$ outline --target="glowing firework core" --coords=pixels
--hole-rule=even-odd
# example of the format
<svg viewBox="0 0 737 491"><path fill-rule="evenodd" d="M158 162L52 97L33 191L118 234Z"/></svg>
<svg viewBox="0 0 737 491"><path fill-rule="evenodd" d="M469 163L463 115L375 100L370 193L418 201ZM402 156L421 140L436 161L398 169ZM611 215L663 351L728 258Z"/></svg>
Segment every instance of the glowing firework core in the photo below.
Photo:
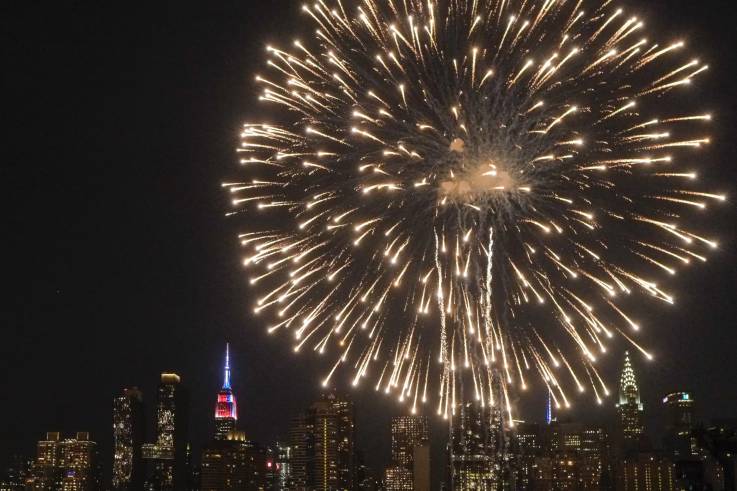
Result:
<svg viewBox="0 0 737 491"><path fill-rule="evenodd" d="M506 191L513 191L517 186L517 182L512 176L503 163L488 156L478 155L478 151L472 155L466 154L465 143L461 138L455 138L451 144L450 151L458 155L458 164L455 169L451 168L448 175L449 179L441 182L440 187L441 196L460 201L471 201L488 193L498 193Z"/></svg>

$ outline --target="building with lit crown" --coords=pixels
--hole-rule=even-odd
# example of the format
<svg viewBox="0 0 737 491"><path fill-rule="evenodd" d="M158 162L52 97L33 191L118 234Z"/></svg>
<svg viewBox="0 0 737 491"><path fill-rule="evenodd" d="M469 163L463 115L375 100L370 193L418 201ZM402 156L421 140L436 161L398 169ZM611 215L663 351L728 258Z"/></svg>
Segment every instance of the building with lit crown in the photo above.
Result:
<svg viewBox="0 0 737 491"><path fill-rule="evenodd" d="M639 451L640 441L644 431L643 420L643 405L640 399L640 395L636 380L635 373L630 360L629 353L626 353L624 364L619 383L618 401L616 406L618 418L617 425L617 452L620 457Z"/></svg>
<svg viewBox="0 0 737 491"><path fill-rule="evenodd" d="M229 352L229 345L226 343L226 348L223 385L217 396L217 400L215 410L215 439L224 440L228 435L236 430L237 416L237 406L236 399L231 386L231 374Z"/></svg>

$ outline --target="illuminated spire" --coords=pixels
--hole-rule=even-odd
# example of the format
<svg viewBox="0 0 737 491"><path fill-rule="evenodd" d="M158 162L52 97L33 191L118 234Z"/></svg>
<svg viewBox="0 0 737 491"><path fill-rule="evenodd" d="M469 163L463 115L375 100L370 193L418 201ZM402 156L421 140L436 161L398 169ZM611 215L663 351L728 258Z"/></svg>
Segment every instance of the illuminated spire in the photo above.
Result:
<svg viewBox="0 0 737 491"><path fill-rule="evenodd" d="M625 352L625 357L624 366L620 377L619 396L619 405L635 403L639 405L641 404L639 390L636 382L635 373L630 360L629 352Z"/></svg>
<svg viewBox="0 0 737 491"><path fill-rule="evenodd" d="M549 426L553 420L552 409L552 392L549 388L548 394L546 412L546 422Z"/></svg>
<svg viewBox="0 0 737 491"><path fill-rule="evenodd" d="M231 383L231 374L229 354L229 344L226 344L226 349L224 371L224 379L223 386L218 394L215 411L216 427L216 439L225 439L229 433L235 430L235 423L237 420L237 407L236 398L232 390Z"/></svg>
<svg viewBox="0 0 737 491"><path fill-rule="evenodd" d="M223 389L231 389L231 374L229 360L229 343L226 343L226 352L225 359L224 374L224 378Z"/></svg>

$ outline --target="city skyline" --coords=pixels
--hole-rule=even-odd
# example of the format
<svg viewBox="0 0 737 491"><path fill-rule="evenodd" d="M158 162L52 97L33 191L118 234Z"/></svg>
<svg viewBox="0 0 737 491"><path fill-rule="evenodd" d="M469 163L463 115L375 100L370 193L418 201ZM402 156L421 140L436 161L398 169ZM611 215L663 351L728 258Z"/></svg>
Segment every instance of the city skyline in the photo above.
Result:
<svg viewBox="0 0 737 491"><path fill-rule="evenodd" d="M266 42L274 40L277 27L301 28L292 1L275 0L265 7L231 0L214 5L169 2L126 9L19 4L10 9L2 23L11 85L11 140L2 176L9 188L2 198L9 225L6 241L8 268L0 302L0 356L5 366L0 389L13 402L0 409L0 464L17 452L28 454L47 431L61 431L65 436L88 430L102 448L112 448L111 401L125 387L139 387L145 397L147 426L151 424L159 373L176 372L190 391L192 421L210 421L222 381L222 346L230 341L239 423L253 440L265 441L286 430L284 423L319 397L325 365L311 356L294 355L287 345L265 333L265 320L247 311L252 294L239 268L238 246L231 239L235 230L221 218L228 205L219 186L233 165L238 130L257 90L250 73L259 68ZM734 321L737 317L735 257L735 208L729 203L719 212L722 246L698 274L687 270L675 278L678 303L663 310L636 312L657 347L652 364L632 353L645 412L645 427L664 433L662 397L674 391L691 392L707 418L737 415L737 401L730 389L736 381ZM734 13L725 11L717 1L655 0L637 8L666 35L683 35L712 66L703 96L715 113L714 143L704 158L717 185L736 182L734 135L737 110L732 81L737 62L720 52L735 43ZM385 465L389 458L391 417L405 411L393 398L378 396L367 385L356 391L341 382L358 407L359 443ZM601 359L614 393L602 408L587 398L572 397L572 419L613 418L616 380L626 346L622 342ZM524 394L515 402L524 418L544 420L545 394ZM191 434L197 447L207 444L212 429L197 424ZM432 430L445 425L430 414Z"/></svg>
<svg viewBox="0 0 737 491"><path fill-rule="evenodd" d="M306 408L281 423L281 430L260 441L247 437L251 427L259 425L257 421L238 421L236 407L222 402L227 400L235 402L236 393L232 388L231 356L230 343L226 341L221 366L221 385L208 419L197 421L187 416L193 401L186 399L187 385L176 372L161 373L156 391L152 391L147 410L145 394L138 386L120 389L109 408L112 424L108 431L117 437L110 447L103 445L105 434L96 435L86 430L76 430L77 439L90 440L95 449L95 458L102 471L102 480L114 483L128 472L129 482L118 489L156 477L162 472L156 459L164 458L165 474L174 479L174 462L183 460L184 448L191 442L189 429L178 429L182 424L191 429L198 428L208 433L207 441L191 447L192 464L208 461L208 449L223 449L222 443L246 441L246 449L270 449L271 454L260 454L263 463L270 462L277 466L281 445L291 446L290 459L306 436L299 436L331 414L331 402L341 391L322 387L311 401L304 402ZM726 419L704 414L693 391L684 389L660 393L654 398L641 394L638 383L647 379L645 370L638 374L628 352L622 361L617 393L608 398L606 406L589 419L579 419L563 408L553 409L549 418L547 402L533 416L519 421L505 432L525 434L526 428L543 428L558 424L600 428L607 432L613 455L630 455L643 445L661 447L661 443L683 449L670 435L684 435L703 424ZM395 484L394 490L412 489L400 483L412 483L416 444L429 443L425 458L435 463L429 476L435 490L440 479L453 472L444 463L446 452L476 453L486 448L494 455L500 444L498 428L494 426L494 409L469 408L460 407L450 422L433 415L416 416L400 412L392 415L380 438L388 440L384 454L371 459L373 474ZM367 415L354 415L353 402L347 402L350 416L350 452L363 452L358 442L366 440L366 432L354 429L354 417L359 422ZM487 471L499 472L498 464L492 459L473 463L471 476L480 475ZM50 428L44 434L60 441L76 433ZM449 423L455 432L480 435L467 442L462 435L446 441ZM659 432L644 422L646 415L663 422ZM139 442L130 449L117 446L118 436L124 442ZM641 401L651 399L657 402L651 408ZM175 459L175 438L180 450ZM336 406L336 417L340 418L341 406ZM300 457L289 464L293 470ZM482 421L489 418L493 421L490 426ZM118 455L132 460L121 462Z"/></svg>
<svg viewBox="0 0 737 491"><path fill-rule="evenodd" d="M394 415L388 428L391 444L387 466L376 469L365 467L364 453L357 443L357 413L351 398L329 388L285 424L287 435L274 435L266 442L253 441L238 424L231 384L230 346L226 343L223 367L223 383L208 421L190 421L187 388L177 373L162 373L155 397L152 426L155 432L146 434L142 392L136 387L122 389L111 404L113 448L104 448L87 430L69 434L49 430L39 442L29 471L20 470L29 457L10 462L11 474L29 472L25 480L37 491L47 489L56 482L65 489L83 491L110 488L116 491L148 490L153 491L249 489L304 489L374 489L382 478L387 491L446 489L461 491L515 486L519 489L546 489L553 482L565 489L601 489L643 486L647 489L674 490L677 483L687 479L731 484L724 489L735 489L737 479L737 418L709 421L696 415L694 393L684 390L663 394L659 412L664 415L665 433L658 436L642 422L646 410L638 386L638 374L626 352L622 362L618 395L611 402L617 413L593 422L577 421L564 412L546 413L544 420L527 420L504 426L499 409L466 402L457 407L443 444L431 450L431 420L426 416ZM189 427L208 428L210 441L198 449L190 445ZM112 464L112 476L102 470ZM3 491L22 491L11 486Z"/></svg>

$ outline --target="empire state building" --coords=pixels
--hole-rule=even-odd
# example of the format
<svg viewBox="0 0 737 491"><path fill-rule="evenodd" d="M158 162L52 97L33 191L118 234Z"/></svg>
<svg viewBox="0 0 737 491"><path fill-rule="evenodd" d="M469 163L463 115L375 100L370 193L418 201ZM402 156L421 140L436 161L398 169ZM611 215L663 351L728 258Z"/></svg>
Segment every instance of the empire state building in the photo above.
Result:
<svg viewBox="0 0 737 491"><path fill-rule="evenodd" d="M229 358L229 345L226 343L226 348L224 372L224 380L222 388L218 393L215 411L215 440L226 440L229 433L235 431L237 418L237 408L236 399L231 387L231 374Z"/></svg>

